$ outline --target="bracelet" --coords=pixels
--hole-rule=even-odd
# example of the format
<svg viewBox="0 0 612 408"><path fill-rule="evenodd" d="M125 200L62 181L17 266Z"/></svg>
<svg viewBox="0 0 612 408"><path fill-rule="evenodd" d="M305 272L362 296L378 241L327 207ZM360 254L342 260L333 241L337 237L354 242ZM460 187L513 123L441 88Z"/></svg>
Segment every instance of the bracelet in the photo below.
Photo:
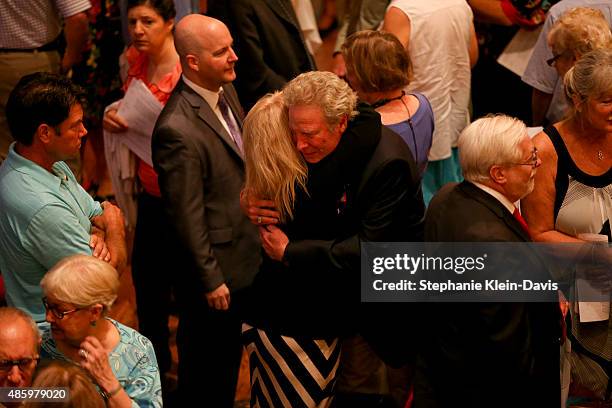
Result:
<svg viewBox="0 0 612 408"><path fill-rule="evenodd" d="M119 385L114 389L108 392L104 391L101 387L100 389L100 393L105 401L107 401L122 390L123 388L120 382Z"/></svg>

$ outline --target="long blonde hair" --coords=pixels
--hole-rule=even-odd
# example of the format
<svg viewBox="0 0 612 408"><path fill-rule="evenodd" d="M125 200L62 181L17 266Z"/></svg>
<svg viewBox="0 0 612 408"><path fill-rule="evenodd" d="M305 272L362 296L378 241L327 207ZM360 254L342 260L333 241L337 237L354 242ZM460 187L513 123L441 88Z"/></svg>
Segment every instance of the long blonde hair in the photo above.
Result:
<svg viewBox="0 0 612 408"><path fill-rule="evenodd" d="M273 201L276 208L280 213L282 222L292 218L297 187L306 191L307 169L305 162L295 146L291 136L291 132L288 123L288 111L281 92L276 92L262 97L249 112L244 122L243 131L244 150L246 166L246 175L245 192L257 197Z"/></svg>

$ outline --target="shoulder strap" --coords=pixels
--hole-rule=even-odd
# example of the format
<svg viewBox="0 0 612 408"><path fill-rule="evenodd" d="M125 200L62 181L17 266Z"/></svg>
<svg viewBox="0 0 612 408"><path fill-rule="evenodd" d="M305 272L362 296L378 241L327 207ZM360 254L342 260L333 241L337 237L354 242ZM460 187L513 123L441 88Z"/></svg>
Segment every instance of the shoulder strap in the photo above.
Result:
<svg viewBox="0 0 612 408"><path fill-rule="evenodd" d="M555 190L554 213L553 222L555 223L569 185L569 169L575 167L567 148L556 128L552 124L544 129L545 134L547 135L553 144L557 155L557 165L555 181Z"/></svg>
<svg viewBox="0 0 612 408"><path fill-rule="evenodd" d="M574 164L568 151L566 146L557 129L552 125L550 125L543 130L552 142L558 157L558 163L563 165L563 168L567 169Z"/></svg>

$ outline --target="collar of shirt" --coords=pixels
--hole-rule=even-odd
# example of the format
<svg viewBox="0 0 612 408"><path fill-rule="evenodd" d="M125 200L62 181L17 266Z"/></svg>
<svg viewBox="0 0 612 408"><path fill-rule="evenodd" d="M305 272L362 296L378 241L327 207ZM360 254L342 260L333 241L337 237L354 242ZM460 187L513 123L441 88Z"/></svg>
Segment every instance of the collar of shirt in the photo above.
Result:
<svg viewBox="0 0 612 408"><path fill-rule="evenodd" d="M230 129L229 125L224 117L218 104L221 92L224 90L220 87L218 91L214 92L199 86L188 79L182 74L182 78L186 85L193 89L196 93L202 97L210 107L231 139L235 141ZM234 116L230 108L229 113L229 120L232 121L235 129L239 129L238 125Z"/></svg>
<svg viewBox="0 0 612 408"><path fill-rule="evenodd" d="M475 182L470 182L477 187L491 195L507 208L511 215L517 207L501 193L489 187L479 183Z"/></svg>
<svg viewBox="0 0 612 408"><path fill-rule="evenodd" d="M183 81L199 95L204 99L213 110L217 109L220 93L222 88L215 92L204 88L196 84L185 77L183 74L182 77Z"/></svg>
<svg viewBox="0 0 612 408"><path fill-rule="evenodd" d="M48 171L39 165L17 153L14 149L15 145L14 141L10 146L6 161L6 165L11 167L16 171L30 176L35 180L45 185L49 186L56 185L59 191L62 180L67 181L67 176L58 164L59 162L55 163L52 168L54 173Z"/></svg>

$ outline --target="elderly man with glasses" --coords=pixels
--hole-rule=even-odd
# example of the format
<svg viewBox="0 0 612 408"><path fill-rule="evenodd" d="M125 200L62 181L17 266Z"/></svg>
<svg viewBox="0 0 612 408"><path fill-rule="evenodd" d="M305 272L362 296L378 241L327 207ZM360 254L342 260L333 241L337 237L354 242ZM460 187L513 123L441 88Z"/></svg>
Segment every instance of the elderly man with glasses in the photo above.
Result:
<svg viewBox="0 0 612 408"><path fill-rule="evenodd" d="M437 406L442 407L471 407L560 406L559 359L560 315L558 303L492 302L433 305L427 309L427 322L420 330L424 335L423 347L417 360L415 387L415 407ZM480 118L464 129L458 140L459 154L465 182L445 185L433 198L427 212L425 224L425 240L432 242L494 242L507 244L502 257L489 257L490 264L500 258L509 276L524 272L523 260L534 267L526 273L536 273L540 261L525 247L511 244L531 242L529 228L516 206L517 202L533 190L536 172L542 163L522 121L503 115Z"/></svg>
<svg viewBox="0 0 612 408"><path fill-rule="evenodd" d="M26 313L18 309L10 307L1 307L0 313L0 387L9 387L22 388L31 386L32 377L39 360L39 354L40 336L36 325L32 318ZM3 402L8 407L12 406L9 403Z"/></svg>

